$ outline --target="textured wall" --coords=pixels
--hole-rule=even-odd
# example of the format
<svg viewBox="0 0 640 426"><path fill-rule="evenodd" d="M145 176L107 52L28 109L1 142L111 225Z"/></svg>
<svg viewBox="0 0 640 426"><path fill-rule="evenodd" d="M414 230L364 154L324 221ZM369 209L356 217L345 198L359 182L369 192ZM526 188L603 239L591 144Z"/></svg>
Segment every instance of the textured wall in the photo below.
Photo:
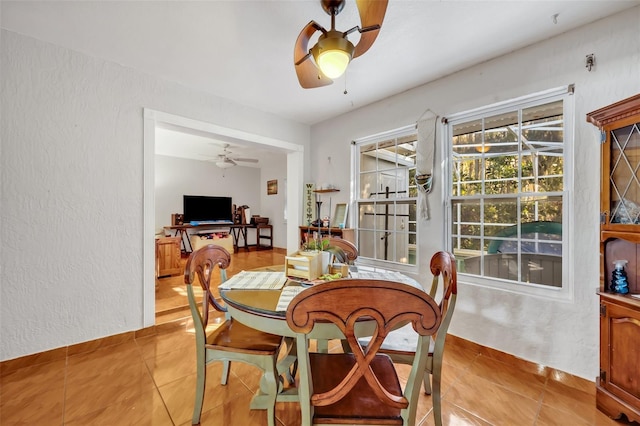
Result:
<svg viewBox="0 0 640 426"><path fill-rule="evenodd" d="M334 181L342 188L349 185L349 141L369 135L415 123L427 108L443 116L557 87L575 84L575 126L573 211L570 218L569 243L566 254L572 261L570 276L574 288L572 301L557 301L465 284L460 284L460 294L450 330L453 334L541 364L557 368L592 380L598 372L598 315L596 291L599 284L599 234L598 230L600 145L598 131L586 122L585 113L640 92L640 6L617 15L460 72L360 109L336 119L312 127L311 157L324 158L331 154L335 167ZM444 247L444 207L442 201L442 146L438 145L433 194L429 195L431 219L419 226L421 281L426 282L430 255ZM585 54L596 54L597 66L589 73L584 66ZM320 181L324 172L311 162L312 173Z"/></svg>
<svg viewBox="0 0 640 426"><path fill-rule="evenodd" d="M309 127L180 86L118 65L2 30L0 42L1 90L1 172L0 341L0 361L141 328L143 323L143 107L157 110L298 144L309 145Z"/></svg>

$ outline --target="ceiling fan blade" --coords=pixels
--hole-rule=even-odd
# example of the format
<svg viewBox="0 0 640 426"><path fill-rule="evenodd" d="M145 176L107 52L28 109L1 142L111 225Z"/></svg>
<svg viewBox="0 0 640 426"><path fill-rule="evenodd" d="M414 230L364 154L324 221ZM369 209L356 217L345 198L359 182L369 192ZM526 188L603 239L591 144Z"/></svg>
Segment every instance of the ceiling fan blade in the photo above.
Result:
<svg viewBox="0 0 640 426"><path fill-rule="evenodd" d="M334 82L325 76L319 71L314 62L310 58L308 46L311 36L317 31L321 31L326 32L326 30L314 21L310 21L303 29L298 36L294 49L294 63L296 72L300 85L304 88L314 88L328 85Z"/></svg>
<svg viewBox="0 0 640 426"><path fill-rule="evenodd" d="M232 157L230 159L236 162L245 162L254 163L258 163L259 161L258 159L250 158L240 158Z"/></svg>
<svg viewBox="0 0 640 426"><path fill-rule="evenodd" d="M388 3L388 0L356 0L357 6L360 14L361 28L367 31L361 32L361 39L356 46L353 55L354 59L368 51L378 36L380 29L373 29L369 30L368 28L377 25L381 26L385 15Z"/></svg>

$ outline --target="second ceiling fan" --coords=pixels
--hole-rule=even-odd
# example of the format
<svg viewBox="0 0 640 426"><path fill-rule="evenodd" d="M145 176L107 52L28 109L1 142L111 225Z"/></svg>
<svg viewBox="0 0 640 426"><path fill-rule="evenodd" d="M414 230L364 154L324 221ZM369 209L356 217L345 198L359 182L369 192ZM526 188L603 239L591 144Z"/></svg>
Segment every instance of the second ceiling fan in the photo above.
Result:
<svg viewBox="0 0 640 426"><path fill-rule="evenodd" d="M218 167L223 168L228 168L237 165L237 162L254 163L258 163L259 161L258 159L250 158L243 158L235 156L228 150L229 144L225 144L223 147L223 153L219 154L215 163Z"/></svg>
<svg viewBox="0 0 640 426"><path fill-rule="evenodd" d="M342 76L351 60L365 53L371 46L377 37L385 16L388 0L356 0L360 18L361 25L342 32L335 29L335 17L343 10L346 0L321 0L322 7L331 17L331 29L328 31L313 20L304 27L297 38L294 50L294 61L296 72L300 85L304 88L313 88L325 86L333 83L333 79ZM361 34L359 42L355 46L348 40L347 36L356 31ZM310 39L318 31L322 32L313 48L308 49Z"/></svg>

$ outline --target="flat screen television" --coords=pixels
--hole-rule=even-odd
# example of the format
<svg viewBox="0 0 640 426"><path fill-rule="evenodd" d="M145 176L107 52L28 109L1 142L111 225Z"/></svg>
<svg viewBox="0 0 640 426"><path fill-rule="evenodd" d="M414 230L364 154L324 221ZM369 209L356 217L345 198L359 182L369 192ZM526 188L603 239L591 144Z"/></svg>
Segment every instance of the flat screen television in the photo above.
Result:
<svg viewBox="0 0 640 426"><path fill-rule="evenodd" d="M183 195L183 205L184 223L197 222L212 222L216 221L227 222L233 222L232 209L232 197L226 197L202 196L187 195Z"/></svg>

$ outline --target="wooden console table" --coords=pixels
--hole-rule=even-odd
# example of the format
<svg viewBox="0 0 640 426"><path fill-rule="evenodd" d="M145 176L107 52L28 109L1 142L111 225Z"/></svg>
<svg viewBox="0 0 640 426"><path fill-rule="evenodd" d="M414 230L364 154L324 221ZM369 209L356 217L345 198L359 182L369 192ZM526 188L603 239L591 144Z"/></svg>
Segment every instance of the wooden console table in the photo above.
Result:
<svg viewBox="0 0 640 426"><path fill-rule="evenodd" d="M272 249L272 236L273 232L272 225L264 224L235 224L230 226L230 230L233 237L234 245L234 249L237 253L241 247L248 251L252 247L256 247L259 249ZM256 229L256 244L249 244L247 238L247 229ZM262 244L260 239L267 239L269 244ZM269 230L269 235L263 234L263 230L267 229Z"/></svg>
<svg viewBox="0 0 640 426"><path fill-rule="evenodd" d="M174 236L180 238L182 248L185 253L191 253L193 250L188 234L189 229L208 229L213 230L224 229L231 234L233 241L233 247L236 253L241 247L247 250L251 247L256 247L259 249L271 249L273 246L273 232L272 225L262 224L217 224L195 225L186 224L180 225L165 226L163 229L174 232ZM247 229L256 229L256 244L248 244L247 237ZM262 231L269 229L268 235ZM261 240L267 240L268 243L263 244Z"/></svg>

